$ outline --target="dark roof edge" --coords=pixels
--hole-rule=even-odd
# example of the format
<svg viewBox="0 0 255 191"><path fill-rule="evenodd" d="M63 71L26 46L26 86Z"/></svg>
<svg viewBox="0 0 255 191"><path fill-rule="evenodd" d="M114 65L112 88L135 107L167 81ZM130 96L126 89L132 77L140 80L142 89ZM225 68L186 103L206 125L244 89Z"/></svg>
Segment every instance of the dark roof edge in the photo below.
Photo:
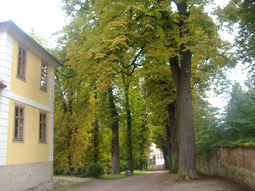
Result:
<svg viewBox="0 0 255 191"><path fill-rule="evenodd" d="M17 33L27 41L31 44L37 48L52 59L60 66L63 66L63 64L52 55L39 44L32 38L26 33L18 26L11 20L6 20L8 21L0 22L0 31L2 28L6 28L7 32L9 30L7 29L12 29L13 31Z"/></svg>

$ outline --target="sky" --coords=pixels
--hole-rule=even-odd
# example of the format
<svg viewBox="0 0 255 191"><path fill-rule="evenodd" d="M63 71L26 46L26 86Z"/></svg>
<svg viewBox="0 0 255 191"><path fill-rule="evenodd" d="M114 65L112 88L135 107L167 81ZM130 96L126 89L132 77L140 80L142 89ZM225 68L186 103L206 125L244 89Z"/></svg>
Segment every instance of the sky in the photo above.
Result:
<svg viewBox="0 0 255 191"><path fill-rule="evenodd" d="M62 29L62 26L65 25L65 15L61 8L61 0L0 0L0 22L9 20L10 19L24 31L27 33L31 32L31 28L34 28L37 34L45 36L48 40L52 39L51 34Z"/></svg>
<svg viewBox="0 0 255 191"><path fill-rule="evenodd" d="M61 9L61 0L0 0L0 22L5 21L10 19L20 27L24 31L27 33L31 32L31 28L34 28L36 33L45 37L51 43L55 43L56 37L51 36L51 34L60 30L66 24L65 13ZM216 96L211 92L208 95L212 106L222 108L227 104L227 99L223 99L222 97ZM237 69L228 74L231 81L238 80L242 83L246 76L246 72L242 71L242 67L238 67ZM234 37L224 32L220 33L223 39L228 40L233 42ZM227 4L229 0L215 0L216 5L220 5L222 6ZM208 12L213 8L208 6L205 10Z"/></svg>

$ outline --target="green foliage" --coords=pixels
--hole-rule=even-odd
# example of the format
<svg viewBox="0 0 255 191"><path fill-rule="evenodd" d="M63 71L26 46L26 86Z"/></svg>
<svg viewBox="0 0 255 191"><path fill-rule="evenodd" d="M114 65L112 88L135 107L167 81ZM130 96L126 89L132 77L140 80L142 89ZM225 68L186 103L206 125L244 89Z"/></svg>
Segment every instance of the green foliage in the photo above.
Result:
<svg viewBox="0 0 255 191"><path fill-rule="evenodd" d="M166 105L176 101L176 92L169 62L170 58L178 58L177 63L179 71L185 71L180 66L186 50L192 52L192 71L186 71L184 75L192 75L191 84L199 101L211 81L222 74L222 68L234 65L228 52L228 43L221 40L213 21L204 11L203 5L206 1L199 5L184 1L183 4L187 4L188 10L177 0L177 4L185 9L179 12L172 9L170 1L119 1L113 2L108 0L98 1L66 0L64 8L72 20L64 29L64 35L61 40L64 47L66 66L65 71L57 70L56 105L56 130L60 133L56 133L56 153L60 156L78 154L83 155L88 162L98 160L105 163L106 157L106 148L111 140L111 131L109 127L112 121L109 109L109 101L104 93L110 85L114 88L115 102L119 116L120 134L120 153L123 158L134 158L140 162L147 160L152 130L154 134L153 140L161 145L165 144L164 126L168 121ZM213 119L203 120L199 115L200 108L198 103L196 121L198 134L202 134L203 126L207 126ZM206 107L206 112L201 116L208 117L209 112ZM63 107L71 110L65 113ZM203 139L197 141L202 143L207 137ZM72 79L68 74L73 73ZM134 168L138 164L134 162Z"/></svg>
<svg viewBox="0 0 255 191"><path fill-rule="evenodd" d="M120 162L120 166L121 172L126 172L124 171L128 170L128 161L123 159L121 159ZM135 170L139 170L140 169L140 165L139 161L138 161L134 159L133 162L133 169Z"/></svg>
<svg viewBox="0 0 255 191"><path fill-rule="evenodd" d="M255 137L255 95L252 86L248 91L244 91L239 83L235 83L232 87L232 91L230 95L231 97L229 102L226 108L226 115L224 119L224 123L222 125L222 140L216 143L215 146L228 146L245 142L249 142L254 141Z"/></svg>
<svg viewBox="0 0 255 191"><path fill-rule="evenodd" d="M225 26L232 31L234 30L235 24L238 24L238 34L235 39L235 44L237 47L236 51L240 60L247 62L252 63L255 57L255 32L254 34L255 26L254 20L255 16L255 4L253 0L230 0L228 4L224 7L223 8L219 7L216 9L215 13L218 17L218 19L223 27L224 26Z"/></svg>
<svg viewBox="0 0 255 191"><path fill-rule="evenodd" d="M96 163L89 163L88 165L84 166L84 175L85 177L89 177L98 178L104 174L104 168L102 164L98 162Z"/></svg>
<svg viewBox="0 0 255 191"><path fill-rule="evenodd" d="M241 3L241 4L239 8L239 12L238 13L240 17L238 37L236 39L236 43L238 47L237 50L240 58L245 61L251 63L252 63L255 57L255 25L254 21L255 15L255 4L253 0L246 0Z"/></svg>
<svg viewBox="0 0 255 191"><path fill-rule="evenodd" d="M124 159L120 160L120 170L121 172L125 172L128 168L128 164L127 160L122 160Z"/></svg>
<svg viewBox="0 0 255 191"><path fill-rule="evenodd" d="M202 152L210 149L214 147L232 147L237 146L243 143L255 142L255 93L254 89L251 85L247 83L247 89L245 92L239 83L235 83L232 87L232 92L230 92L230 99L226 108L226 112L221 122L213 124L212 122L210 127L208 123L206 128L200 128L196 138L197 148L196 152ZM211 110L211 117L213 113Z"/></svg>

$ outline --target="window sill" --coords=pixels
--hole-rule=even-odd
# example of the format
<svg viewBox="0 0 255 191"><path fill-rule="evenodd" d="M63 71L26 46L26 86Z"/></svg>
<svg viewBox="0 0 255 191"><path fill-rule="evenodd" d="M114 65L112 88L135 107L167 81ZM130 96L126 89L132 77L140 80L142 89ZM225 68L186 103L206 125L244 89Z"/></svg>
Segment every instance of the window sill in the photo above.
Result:
<svg viewBox="0 0 255 191"><path fill-rule="evenodd" d="M13 139L13 141L11 142L16 143L24 143L24 142L23 138L22 140L17 139Z"/></svg>
<svg viewBox="0 0 255 191"><path fill-rule="evenodd" d="M47 142L45 141L39 141L40 144L47 144Z"/></svg>
<svg viewBox="0 0 255 191"><path fill-rule="evenodd" d="M24 78L20 76L17 75L16 77L21 80L25 82L26 82L26 78Z"/></svg>
<svg viewBox="0 0 255 191"><path fill-rule="evenodd" d="M39 89L42 91L43 91L47 93L47 89L41 88Z"/></svg>

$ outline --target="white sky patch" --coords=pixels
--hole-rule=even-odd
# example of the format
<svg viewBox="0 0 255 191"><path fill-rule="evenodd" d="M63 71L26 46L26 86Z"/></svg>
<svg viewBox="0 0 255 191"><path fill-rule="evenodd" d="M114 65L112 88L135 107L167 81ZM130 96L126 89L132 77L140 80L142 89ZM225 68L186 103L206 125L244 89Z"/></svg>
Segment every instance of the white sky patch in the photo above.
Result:
<svg viewBox="0 0 255 191"><path fill-rule="evenodd" d="M30 28L34 28L36 33L44 36L50 41L52 41L54 37L51 36L51 34L62 29L65 24L65 15L60 6L61 6L60 0L40 0L42 1L36 0L0 0L0 22L6 21L10 19L16 24L24 31L27 33L31 32Z"/></svg>

